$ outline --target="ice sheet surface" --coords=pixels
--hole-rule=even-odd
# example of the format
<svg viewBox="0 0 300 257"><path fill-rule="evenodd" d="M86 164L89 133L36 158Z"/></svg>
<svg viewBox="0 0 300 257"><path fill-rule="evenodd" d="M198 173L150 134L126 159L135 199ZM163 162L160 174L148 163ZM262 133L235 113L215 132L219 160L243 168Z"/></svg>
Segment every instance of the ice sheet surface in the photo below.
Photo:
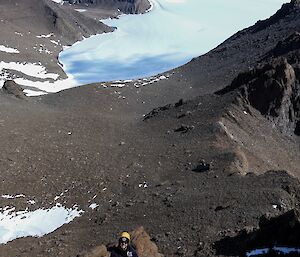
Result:
<svg viewBox="0 0 300 257"><path fill-rule="evenodd" d="M64 69L76 79L80 84L94 82L133 79L151 76L179 66L187 62L192 58L208 52L236 32L253 24L258 20L267 18L276 12L286 0L184 0L152 0L152 11L142 15L123 15L118 19L104 20L105 24L118 28L112 33L97 35L83 41L64 51L60 55L60 62L64 64Z"/></svg>

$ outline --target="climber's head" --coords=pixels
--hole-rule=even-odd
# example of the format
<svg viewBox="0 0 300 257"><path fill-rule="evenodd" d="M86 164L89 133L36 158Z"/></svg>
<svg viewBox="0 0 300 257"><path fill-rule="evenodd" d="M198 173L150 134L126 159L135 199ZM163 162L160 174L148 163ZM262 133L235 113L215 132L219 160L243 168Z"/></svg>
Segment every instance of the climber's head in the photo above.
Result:
<svg viewBox="0 0 300 257"><path fill-rule="evenodd" d="M120 237L119 240L119 247L123 250L125 251L128 247L130 240L130 234L127 232L122 232Z"/></svg>

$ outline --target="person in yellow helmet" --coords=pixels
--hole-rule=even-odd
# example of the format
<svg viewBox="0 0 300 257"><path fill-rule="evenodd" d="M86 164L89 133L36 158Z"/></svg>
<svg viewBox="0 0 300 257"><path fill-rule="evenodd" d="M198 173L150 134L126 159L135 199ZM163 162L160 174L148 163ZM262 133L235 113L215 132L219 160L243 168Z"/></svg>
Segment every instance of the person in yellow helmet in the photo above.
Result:
<svg viewBox="0 0 300 257"><path fill-rule="evenodd" d="M118 246L111 249L111 257L138 257L138 256L135 250L130 244L130 242L131 238L129 233L127 232L122 232L119 239Z"/></svg>

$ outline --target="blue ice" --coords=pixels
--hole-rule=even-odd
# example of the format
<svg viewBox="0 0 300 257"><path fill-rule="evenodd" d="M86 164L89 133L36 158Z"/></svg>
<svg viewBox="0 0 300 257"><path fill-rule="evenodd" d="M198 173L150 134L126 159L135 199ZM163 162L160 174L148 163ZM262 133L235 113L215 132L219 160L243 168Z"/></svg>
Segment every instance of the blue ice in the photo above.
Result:
<svg viewBox="0 0 300 257"><path fill-rule="evenodd" d="M114 32L90 37L74 45L61 53L59 58L67 74L71 74L79 84L141 78L155 75L187 63L194 57L204 54L238 31L253 24L258 20L267 18L276 12L286 0L158 0L151 0L153 7L151 11L142 15L123 15L118 19L109 19L102 22L117 28Z"/></svg>

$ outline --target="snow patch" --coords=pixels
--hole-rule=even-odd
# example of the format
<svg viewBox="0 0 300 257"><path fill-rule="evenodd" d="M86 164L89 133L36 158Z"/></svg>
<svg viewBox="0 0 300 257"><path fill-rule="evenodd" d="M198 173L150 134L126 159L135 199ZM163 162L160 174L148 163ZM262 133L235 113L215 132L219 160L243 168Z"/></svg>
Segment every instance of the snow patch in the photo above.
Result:
<svg viewBox="0 0 300 257"><path fill-rule="evenodd" d="M74 9L78 12L86 12L86 9Z"/></svg>
<svg viewBox="0 0 300 257"><path fill-rule="evenodd" d="M38 78L45 79L57 79L59 75L57 74L52 73L48 73L46 72L46 68L41 65L40 65L33 63L29 63L11 62L7 63L3 61L1 61L0 64L0 71L7 70L13 70L18 71L26 75Z"/></svg>
<svg viewBox="0 0 300 257"><path fill-rule="evenodd" d="M0 45L0 51L10 53L14 53L15 54L20 53L17 49L4 46L5 45Z"/></svg>
<svg viewBox="0 0 300 257"><path fill-rule="evenodd" d="M23 92L24 92L26 96L31 97L44 95L49 93L46 92L44 91L37 91L26 89L24 89Z"/></svg>
<svg viewBox="0 0 300 257"><path fill-rule="evenodd" d="M58 205L48 209L38 209L34 211L29 211L27 210L15 212L15 207L9 208L7 205L0 214L0 243L6 243L15 239L18 238L31 236L36 237L40 237L44 235L52 232L57 229L63 225L68 223L72 221L77 217L82 216L80 215L84 212L76 207L72 208L65 208L58 204Z"/></svg>
<svg viewBox="0 0 300 257"><path fill-rule="evenodd" d="M65 89L71 88L77 86L78 84L71 76L66 79L58 80L59 75L54 73L48 73L45 67L39 64L33 63L27 63L11 62L7 63L2 61L0 63L0 87L2 87L6 79L12 79L18 84L22 86L32 88L23 90L27 96L35 96L42 95L48 93L55 93ZM14 76L10 75L9 70L19 72L31 77L39 79L43 79L45 81L34 81L13 75ZM49 81L46 79L51 79L55 81ZM37 88L37 91L31 89L33 88Z"/></svg>
<svg viewBox="0 0 300 257"><path fill-rule="evenodd" d="M51 34L43 35L39 35L35 37L39 38L48 38L54 35L53 33L49 33Z"/></svg>
<svg viewBox="0 0 300 257"><path fill-rule="evenodd" d="M16 198L27 197L23 194L13 195L5 194L6 195L1 195L2 198L9 199L14 199Z"/></svg>
<svg viewBox="0 0 300 257"><path fill-rule="evenodd" d="M95 203L93 203L89 205L89 208L94 209L96 209L99 205Z"/></svg>

